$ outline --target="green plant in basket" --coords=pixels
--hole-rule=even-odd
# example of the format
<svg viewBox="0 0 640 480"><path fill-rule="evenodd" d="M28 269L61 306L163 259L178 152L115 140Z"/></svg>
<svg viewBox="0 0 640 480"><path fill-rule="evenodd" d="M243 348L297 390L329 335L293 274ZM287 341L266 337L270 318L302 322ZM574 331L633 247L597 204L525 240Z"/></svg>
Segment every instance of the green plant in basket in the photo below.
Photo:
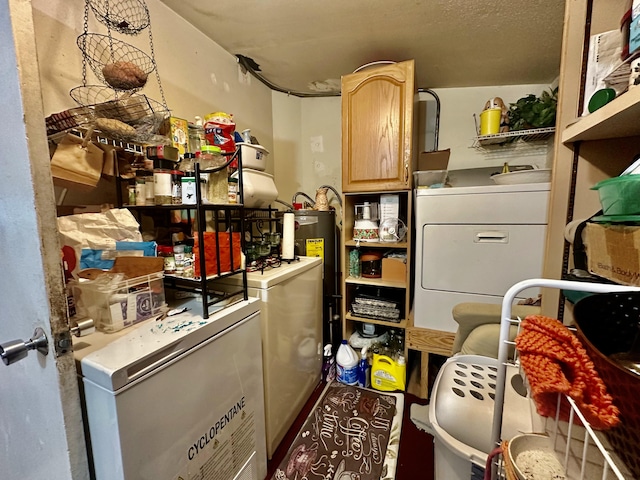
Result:
<svg viewBox="0 0 640 480"><path fill-rule="evenodd" d="M510 104L508 113L509 119L510 130L521 130L526 129L551 127L555 125L557 105L558 87L545 91L539 96L531 94L521 98L515 103Z"/></svg>

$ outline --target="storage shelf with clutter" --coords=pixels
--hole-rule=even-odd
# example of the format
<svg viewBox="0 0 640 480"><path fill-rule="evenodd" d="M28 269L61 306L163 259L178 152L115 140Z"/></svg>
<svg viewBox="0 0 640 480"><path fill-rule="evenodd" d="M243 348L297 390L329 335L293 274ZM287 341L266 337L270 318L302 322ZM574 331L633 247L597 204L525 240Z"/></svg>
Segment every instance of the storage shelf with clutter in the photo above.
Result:
<svg viewBox="0 0 640 480"><path fill-rule="evenodd" d="M404 332L410 325L410 283L408 269L411 259L411 244L407 232L411 227L411 213L412 191L348 193L343 196L343 270L345 274L342 281L343 305L343 338L360 341L361 331L373 328L380 335L393 330L401 337L403 354L407 353L404 343Z"/></svg>
<svg viewBox="0 0 640 480"><path fill-rule="evenodd" d="M529 144L548 140L555 132L555 124L558 88L553 88L542 92L539 96L530 93L507 106L500 97L491 98L485 105L484 109L480 114L480 124L479 127L474 113L477 135L473 143L474 148L484 149L488 147L521 144Z"/></svg>

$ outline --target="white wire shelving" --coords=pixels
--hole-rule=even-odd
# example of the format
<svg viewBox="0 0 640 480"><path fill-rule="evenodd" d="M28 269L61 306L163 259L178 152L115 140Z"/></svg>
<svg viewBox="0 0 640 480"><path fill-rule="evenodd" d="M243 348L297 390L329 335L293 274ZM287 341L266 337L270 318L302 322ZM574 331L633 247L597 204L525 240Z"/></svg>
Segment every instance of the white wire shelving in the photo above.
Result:
<svg viewBox="0 0 640 480"><path fill-rule="evenodd" d="M544 128L517 130L494 134L484 135L478 135L474 141L474 147L485 147L491 145L496 145L505 144L509 142L518 141L531 142L544 141L550 138L555 132L555 127L548 127Z"/></svg>
<svg viewBox="0 0 640 480"><path fill-rule="evenodd" d="M558 395L558 406L556 410L560 413L560 403L565 399L569 402L570 410L568 421L561 420L558 413L555 418L546 418L545 423L545 433L549 435L550 446L565 470L566 479L575 480L593 480L599 478L603 480L630 480L634 478L622 461L618 457L603 433L592 428L571 398ZM512 319L511 308L518 293L529 288L551 288L593 293L640 291L640 288L619 285L544 279L531 279L517 283L509 289L503 298L500 331L500 340L498 358L498 366L492 432L492 443L498 447L502 440L501 436L504 410L505 390L508 366L519 366L518 352L514 348L514 342L509 339L510 326L515 325L519 327L520 319ZM492 480L504 478L502 458L498 458L494 463L491 474Z"/></svg>

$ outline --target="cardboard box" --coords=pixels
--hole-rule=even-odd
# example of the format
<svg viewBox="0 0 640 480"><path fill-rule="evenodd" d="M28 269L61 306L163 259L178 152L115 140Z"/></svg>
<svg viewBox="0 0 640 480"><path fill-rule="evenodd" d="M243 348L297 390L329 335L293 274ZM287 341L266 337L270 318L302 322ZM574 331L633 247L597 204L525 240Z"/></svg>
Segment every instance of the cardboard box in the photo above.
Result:
<svg viewBox="0 0 640 480"><path fill-rule="evenodd" d="M447 170L450 154L450 148L445 150L443 150L428 152L420 152L418 160L418 171L433 170Z"/></svg>
<svg viewBox="0 0 640 480"><path fill-rule="evenodd" d="M640 226L616 225L606 225L594 223L588 223L585 230L585 242L587 254L587 260L589 272L620 284L632 286L640 286Z"/></svg>
<svg viewBox="0 0 640 480"><path fill-rule="evenodd" d="M382 268L381 266L382 274L382 280L393 281L406 281L407 275L407 271L406 258L388 257L382 258Z"/></svg>
<svg viewBox="0 0 640 480"><path fill-rule="evenodd" d="M173 147L177 148L180 156L182 156L186 152L188 140L188 124L187 120L175 117L168 117L163 123L160 129L160 134L166 136L171 140Z"/></svg>

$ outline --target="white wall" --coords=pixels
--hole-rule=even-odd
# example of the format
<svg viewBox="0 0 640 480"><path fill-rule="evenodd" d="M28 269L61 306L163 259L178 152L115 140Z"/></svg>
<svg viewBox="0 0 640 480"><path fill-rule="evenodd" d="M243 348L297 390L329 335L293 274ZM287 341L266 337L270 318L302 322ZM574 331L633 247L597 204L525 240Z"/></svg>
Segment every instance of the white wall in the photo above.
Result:
<svg viewBox="0 0 640 480"><path fill-rule="evenodd" d="M302 99L274 91L272 96L274 135L274 146L271 156L275 161L274 178L278 191L278 199L290 204L292 196L295 192L303 190L303 175L299 170L298 162L301 157L301 146L300 142L302 127Z"/></svg>
<svg viewBox="0 0 640 480"><path fill-rule="evenodd" d="M528 85L463 88L432 89L441 100L441 110L438 149L451 149L451 155L449 165L450 170L479 167L502 166L505 161L512 165L531 164L542 168L547 166L547 148L520 148L514 149L510 146L487 150L471 148L476 134L476 129L473 114L479 119L479 115L488 99L498 96L508 105L529 94L539 95L549 86L536 84ZM420 93L420 101L428 101L434 99L430 94Z"/></svg>
<svg viewBox="0 0 640 480"><path fill-rule="evenodd" d="M274 132L274 155L277 159L275 174L275 178L279 193L279 198L290 203L295 192L303 192L314 199L317 187L329 184L341 192L341 108L340 97L300 98L274 92L273 100ZM339 202L330 191L328 196L330 203L337 208ZM297 201L303 201L304 197L300 196Z"/></svg>

